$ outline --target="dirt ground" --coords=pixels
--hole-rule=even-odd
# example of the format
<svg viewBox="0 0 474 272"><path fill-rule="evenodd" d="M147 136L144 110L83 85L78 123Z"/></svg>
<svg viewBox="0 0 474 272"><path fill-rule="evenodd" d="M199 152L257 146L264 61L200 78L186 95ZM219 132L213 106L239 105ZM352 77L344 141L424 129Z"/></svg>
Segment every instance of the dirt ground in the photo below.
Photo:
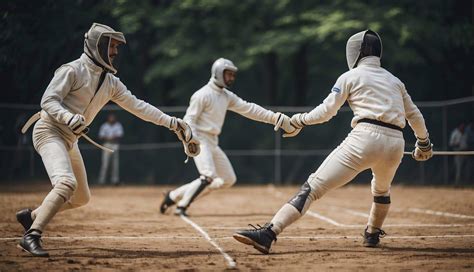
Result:
<svg viewBox="0 0 474 272"><path fill-rule="evenodd" d="M0 187L0 271L93 270L107 271L118 270L223 270L231 268L241 270L317 271L330 270L355 271L359 270L380 271L390 270L401 271L474 271L474 189L394 187L392 191L392 208L384 226L387 233L379 248L366 248L362 246L361 234L367 221L367 215L372 201L369 186L347 186L331 192L312 205L310 212L283 232L273 246L271 254L263 255L251 247L239 243L232 238L232 232L249 224L263 224L271 219L274 213L297 191L298 187L248 186L239 186L216 192L196 201L189 211L191 222L206 233L211 241L184 219L173 215L162 215L157 211L163 192L170 188L156 187L92 187L92 201L84 207L58 214L47 228L43 238L44 246L52 256L48 258L34 258L15 247L22 231L15 219L15 212L21 208L38 206L50 188L46 186L33 186L29 188L14 186Z"/></svg>

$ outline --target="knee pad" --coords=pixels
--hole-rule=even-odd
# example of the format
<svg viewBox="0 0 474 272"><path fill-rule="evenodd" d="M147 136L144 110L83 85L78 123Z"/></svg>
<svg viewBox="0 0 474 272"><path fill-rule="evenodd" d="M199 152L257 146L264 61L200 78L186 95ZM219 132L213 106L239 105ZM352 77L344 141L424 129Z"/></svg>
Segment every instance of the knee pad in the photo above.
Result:
<svg viewBox="0 0 474 272"><path fill-rule="evenodd" d="M75 190L76 190L76 181L73 179L65 178L63 179L62 179L54 185L53 191L63 198L65 202L69 200L72 196L73 195Z"/></svg>
<svg viewBox="0 0 474 272"><path fill-rule="evenodd" d="M391 202L390 196L374 196L373 202L375 203L382 204L390 204Z"/></svg>
<svg viewBox="0 0 474 272"><path fill-rule="evenodd" d="M310 197L311 189L311 188L308 182L306 182L301 186L300 191L287 203L293 206L302 214L304 213L311 202L312 201Z"/></svg>
<svg viewBox="0 0 474 272"><path fill-rule="evenodd" d="M211 184L215 181L212 178L202 175L201 174L200 179L201 183L194 193L190 199L188 204L186 205L188 206L193 202L195 198Z"/></svg>

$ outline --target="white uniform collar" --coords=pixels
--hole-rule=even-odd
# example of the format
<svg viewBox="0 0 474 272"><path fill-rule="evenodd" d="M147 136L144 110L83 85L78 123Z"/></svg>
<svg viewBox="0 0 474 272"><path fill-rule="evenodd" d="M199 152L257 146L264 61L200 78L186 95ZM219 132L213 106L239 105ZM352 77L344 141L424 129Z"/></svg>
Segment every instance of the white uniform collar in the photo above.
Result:
<svg viewBox="0 0 474 272"><path fill-rule="evenodd" d="M359 60L357 67L362 66L376 66L380 67L381 65L380 58L376 56L368 56Z"/></svg>
<svg viewBox="0 0 474 272"><path fill-rule="evenodd" d="M223 92L224 88L222 88L216 85L214 81L211 79L208 83L209 87L211 87L211 89L212 89L219 92Z"/></svg>
<svg viewBox="0 0 474 272"><path fill-rule="evenodd" d="M103 71L102 67L98 66L84 53L82 53L80 58L83 63L85 63L87 67L91 69L93 71L97 73L101 73Z"/></svg>

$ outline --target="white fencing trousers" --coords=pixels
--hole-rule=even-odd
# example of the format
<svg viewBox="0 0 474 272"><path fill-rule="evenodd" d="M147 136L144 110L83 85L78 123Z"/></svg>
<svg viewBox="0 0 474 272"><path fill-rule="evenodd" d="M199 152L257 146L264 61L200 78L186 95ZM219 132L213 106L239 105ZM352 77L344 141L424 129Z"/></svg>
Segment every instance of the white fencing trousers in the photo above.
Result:
<svg viewBox="0 0 474 272"><path fill-rule="evenodd" d="M373 176L371 183L372 196L389 196L391 183L403 156L404 146L405 145L402 132L400 131L376 125L365 123L359 123L348 135L344 141L334 150L330 153L317 170L309 176L307 182L312 189L304 203L300 203L302 207L296 207L287 203L280 209L271 221L275 225L271 228L277 235L285 228L301 217L306 212L313 201L319 199L327 192L333 189L344 185L351 181L358 174L367 169L371 169Z"/></svg>
<svg viewBox="0 0 474 272"><path fill-rule="evenodd" d="M104 146L113 150L114 150L113 154L112 152L102 151L102 157L101 166L98 183L101 184L106 184L106 178L109 167L112 161L111 170L111 184L119 184L119 144L115 143L109 143L105 142Z"/></svg>
<svg viewBox="0 0 474 272"><path fill-rule="evenodd" d="M314 196L313 200L318 199L328 191L335 188L342 186L349 182L359 173L367 169L371 169L373 177L371 183L371 189L373 196L388 196L390 193L390 186L397 169L402 160L405 142L401 131L372 124L364 123L359 123L349 134L343 142L328 156L315 173L311 174L307 180L312 189Z"/></svg>
<svg viewBox="0 0 474 272"><path fill-rule="evenodd" d="M88 185L86 170L77 142L71 143L65 141L61 131L52 125L40 120L36 123L33 135L33 143L42 160L53 187L60 183L70 184L71 187L75 189L71 194L72 195L60 209L60 211L79 207L88 203L90 199L90 191Z"/></svg>
<svg viewBox="0 0 474 272"><path fill-rule="evenodd" d="M228 158L219 146L201 139L201 151L198 156L194 157L194 161L198 170L201 175L212 178L212 183L199 195L202 196L212 190L231 187L236 181L236 175L232 166ZM187 207L193 199L193 196L201 184L201 179L197 179L170 192L170 197L173 201L178 202L178 207Z"/></svg>

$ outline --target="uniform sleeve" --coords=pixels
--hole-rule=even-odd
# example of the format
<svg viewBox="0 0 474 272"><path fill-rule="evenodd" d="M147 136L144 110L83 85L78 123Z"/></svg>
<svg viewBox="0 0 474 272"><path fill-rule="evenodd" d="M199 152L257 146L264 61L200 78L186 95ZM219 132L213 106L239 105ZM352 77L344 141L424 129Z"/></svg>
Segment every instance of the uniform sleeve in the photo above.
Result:
<svg viewBox="0 0 474 272"><path fill-rule="evenodd" d="M124 132L123 127L120 123L117 123L117 133L116 137L120 138L123 137Z"/></svg>
<svg viewBox="0 0 474 272"><path fill-rule="evenodd" d="M405 114L405 118L407 119L410 126L414 132L417 138L424 139L428 137L428 133L423 116L417 106L413 102L405 87L403 83L401 83L401 88L403 99Z"/></svg>
<svg viewBox="0 0 474 272"><path fill-rule="evenodd" d="M233 93L227 90L227 94L229 97L229 105L228 109L241 115L252 120L271 124L275 124L275 113L260 106L254 103L248 102L242 99Z"/></svg>
<svg viewBox="0 0 474 272"><path fill-rule="evenodd" d="M170 124L171 118L170 116L164 113L152 105L138 98L131 93L121 81L116 78L116 86L113 94L111 100L116 103L121 107L131 113L143 120L162 126L169 128Z"/></svg>
<svg viewBox="0 0 474 272"><path fill-rule="evenodd" d="M62 105L63 100L70 92L74 85L76 76L73 68L69 66L62 66L56 70L53 78L47 88L41 100L41 108L48 113L48 115L58 122L63 124L67 124L74 114L72 113Z"/></svg>
<svg viewBox="0 0 474 272"><path fill-rule="evenodd" d="M106 134L106 124L104 124L106 123L102 124L99 130L99 138L105 138Z"/></svg>
<svg viewBox="0 0 474 272"><path fill-rule="evenodd" d="M338 111L346 101L351 89L351 84L346 82L345 76L343 75L339 77L334 86L331 90L331 92L324 100L321 104L308 113L303 116L304 123L308 125L312 125L326 122L336 115Z"/></svg>
<svg viewBox="0 0 474 272"><path fill-rule="evenodd" d="M205 108L208 102L205 96L201 94L197 93L196 93L191 96L188 108L187 109L184 117L183 120L189 124L193 131L196 126L197 121L199 117Z"/></svg>

